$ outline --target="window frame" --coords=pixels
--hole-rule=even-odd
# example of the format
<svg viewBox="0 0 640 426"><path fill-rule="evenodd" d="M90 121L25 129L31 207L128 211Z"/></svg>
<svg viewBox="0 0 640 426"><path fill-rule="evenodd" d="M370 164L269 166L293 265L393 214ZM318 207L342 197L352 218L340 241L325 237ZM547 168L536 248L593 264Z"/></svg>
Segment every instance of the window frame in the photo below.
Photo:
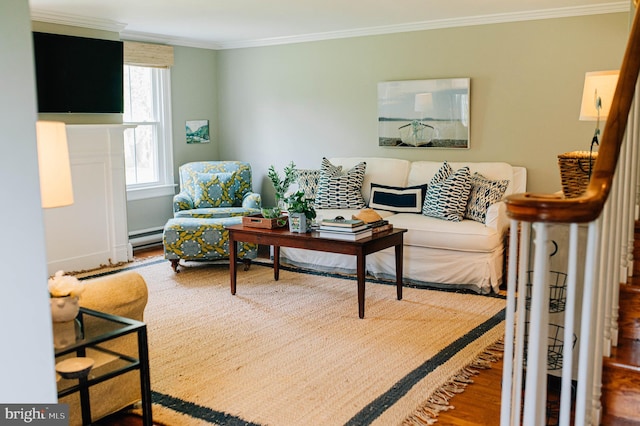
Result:
<svg viewBox="0 0 640 426"><path fill-rule="evenodd" d="M124 126L136 127L140 125L147 125L155 123L156 129L157 155L156 164L158 168L158 180L152 183L126 184L127 200L130 201L174 195L176 186L174 179L173 156L171 103L171 83L170 68L146 67L151 69L154 101L154 106L157 110L159 121L147 122L131 122L123 121ZM139 66L141 65L126 64L123 66Z"/></svg>

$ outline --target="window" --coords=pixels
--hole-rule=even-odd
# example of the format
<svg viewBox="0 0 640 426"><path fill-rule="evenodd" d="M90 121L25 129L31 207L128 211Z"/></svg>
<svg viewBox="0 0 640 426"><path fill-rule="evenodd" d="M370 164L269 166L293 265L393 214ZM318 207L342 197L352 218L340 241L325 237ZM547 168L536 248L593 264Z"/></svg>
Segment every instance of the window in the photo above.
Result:
<svg viewBox="0 0 640 426"><path fill-rule="evenodd" d="M133 200L174 194L173 168L171 134L170 89L170 68L161 68L141 66L124 65L124 124L133 126L125 130L125 162L128 199Z"/></svg>

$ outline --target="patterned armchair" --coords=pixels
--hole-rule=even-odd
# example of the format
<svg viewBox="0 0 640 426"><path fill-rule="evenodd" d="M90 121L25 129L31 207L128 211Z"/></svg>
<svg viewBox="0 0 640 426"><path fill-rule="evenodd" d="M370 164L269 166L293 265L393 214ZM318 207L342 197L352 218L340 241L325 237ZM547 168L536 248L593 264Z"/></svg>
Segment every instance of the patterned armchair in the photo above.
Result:
<svg viewBox="0 0 640 426"><path fill-rule="evenodd" d="M251 168L248 163L237 161L206 161L186 163L179 168L180 192L174 196L173 203L174 218L170 219L164 227L163 240L165 258L171 261L173 269L177 272L180 260L213 260L229 258L229 236L225 226L241 223L242 216L261 213L261 195L252 191L252 181ZM238 258L242 260L249 266L250 260L257 257L257 244L241 243L238 246Z"/></svg>
<svg viewBox="0 0 640 426"><path fill-rule="evenodd" d="M180 187L180 192L174 196L173 203L174 217L216 218L221 217L244 216L260 213L261 205L261 198L260 194L252 192L252 176L251 167L247 162L233 161L206 161L187 163L179 167Z"/></svg>

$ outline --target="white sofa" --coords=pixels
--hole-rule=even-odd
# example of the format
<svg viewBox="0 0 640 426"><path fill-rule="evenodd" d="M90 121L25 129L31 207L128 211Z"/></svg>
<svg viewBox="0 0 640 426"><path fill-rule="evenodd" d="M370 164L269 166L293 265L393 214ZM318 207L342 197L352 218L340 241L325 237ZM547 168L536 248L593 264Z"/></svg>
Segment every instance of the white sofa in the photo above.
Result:
<svg viewBox="0 0 640 426"><path fill-rule="evenodd" d="M396 213L375 209L378 213L396 227L409 230L404 235L404 284L432 287L466 289L485 294L498 291L503 277L504 238L509 224L504 203L501 201L491 205L487 211L485 223L467 219L457 222L444 220L417 213ZM361 191L365 202L369 202L372 183L398 187L406 187L428 183L444 163L437 161L410 161L398 159L370 157L329 158L330 162L346 171L361 162L366 162L366 169ZM355 260L352 256L281 247L281 263L327 272L355 273ZM508 179L509 183L504 195L526 192L526 169L501 162L448 162L454 171L468 165L471 174L477 172L492 180ZM366 264L367 272L378 279L393 279L395 275L394 249L388 249L367 256ZM333 218L339 215L346 218L358 213L361 209L317 209L318 218Z"/></svg>

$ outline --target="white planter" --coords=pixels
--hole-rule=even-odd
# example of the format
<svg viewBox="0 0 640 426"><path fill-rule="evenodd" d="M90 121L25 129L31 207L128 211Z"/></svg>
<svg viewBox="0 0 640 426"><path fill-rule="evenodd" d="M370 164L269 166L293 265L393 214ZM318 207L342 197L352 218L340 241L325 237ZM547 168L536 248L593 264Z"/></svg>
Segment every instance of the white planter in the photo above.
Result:
<svg viewBox="0 0 640 426"><path fill-rule="evenodd" d="M65 296L67 297L51 297L50 302L52 318L52 322L64 322L74 320L79 312L79 308L78 297Z"/></svg>
<svg viewBox="0 0 640 426"><path fill-rule="evenodd" d="M304 213L297 213L289 212L289 227L291 232L302 233L307 233L307 219Z"/></svg>

